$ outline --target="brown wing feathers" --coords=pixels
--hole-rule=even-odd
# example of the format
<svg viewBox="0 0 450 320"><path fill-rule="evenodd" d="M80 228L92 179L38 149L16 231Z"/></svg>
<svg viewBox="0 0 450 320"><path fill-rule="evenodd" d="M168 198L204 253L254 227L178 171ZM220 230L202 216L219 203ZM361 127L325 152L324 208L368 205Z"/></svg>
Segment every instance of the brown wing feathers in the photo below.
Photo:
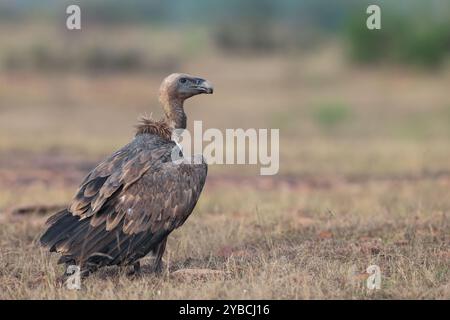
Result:
<svg viewBox="0 0 450 320"><path fill-rule="evenodd" d="M63 253L59 263L74 261L79 264L90 265L128 264L140 258L153 249L175 228L184 222L194 207L203 186L206 176L206 165L176 165L169 161L173 144L152 143L155 148L147 150L134 146L124 151L117 152L91 172L82 183L68 210L63 211L48 219L49 228L40 241L52 251Z"/></svg>
<svg viewBox="0 0 450 320"><path fill-rule="evenodd" d="M109 243L115 239L107 239L112 236L107 232L117 227L126 212L116 210L115 206L117 199L113 196L115 192L119 193L123 186L136 181L149 167L149 152L139 153L139 149L135 149L133 153L118 152L102 163L88 175L80 187L69 208L55 215L47 221L50 226L41 239L42 243L50 248L50 250L68 254L82 260L87 256L92 255L95 249L104 247L105 242ZM105 204L108 199L109 203Z"/></svg>

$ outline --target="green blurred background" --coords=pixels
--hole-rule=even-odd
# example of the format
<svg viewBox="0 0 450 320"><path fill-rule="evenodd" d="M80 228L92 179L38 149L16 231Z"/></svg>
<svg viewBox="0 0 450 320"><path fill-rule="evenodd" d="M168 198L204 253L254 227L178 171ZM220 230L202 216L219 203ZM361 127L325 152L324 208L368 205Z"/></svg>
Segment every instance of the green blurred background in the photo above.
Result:
<svg viewBox="0 0 450 320"><path fill-rule="evenodd" d="M190 125L193 120L204 120L204 127L233 128L280 128L281 175L333 174L342 175L414 174L450 172L450 2L445 0L362 1L284 0L208 1L204 0L126 1L49 1L16 0L0 2L0 157L5 164L36 154L81 156L98 159L127 142L133 136L133 126L139 113L162 115L157 100L157 89L162 78L171 72L188 72L207 78L216 85L214 96L202 96L189 101L186 108ZM82 31L70 31L65 28L66 6L77 3L81 8ZM382 11L382 30L372 32L366 28L366 9L369 4L378 4ZM257 167L237 166L214 166L212 173L257 173Z"/></svg>

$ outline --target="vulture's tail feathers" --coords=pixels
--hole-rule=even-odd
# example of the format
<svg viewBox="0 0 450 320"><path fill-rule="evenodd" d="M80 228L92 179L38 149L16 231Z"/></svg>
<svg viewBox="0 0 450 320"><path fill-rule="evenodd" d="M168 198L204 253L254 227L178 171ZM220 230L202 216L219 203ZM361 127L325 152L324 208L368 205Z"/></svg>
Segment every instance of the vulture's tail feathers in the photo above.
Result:
<svg viewBox="0 0 450 320"><path fill-rule="evenodd" d="M64 209L49 218L46 223L48 226L48 228L44 234L40 237L40 242L44 247L48 247L51 251L55 251L56 245L67 238L67 236L70 231L78 226L79 217L74 216L66 209Z"/></svg>

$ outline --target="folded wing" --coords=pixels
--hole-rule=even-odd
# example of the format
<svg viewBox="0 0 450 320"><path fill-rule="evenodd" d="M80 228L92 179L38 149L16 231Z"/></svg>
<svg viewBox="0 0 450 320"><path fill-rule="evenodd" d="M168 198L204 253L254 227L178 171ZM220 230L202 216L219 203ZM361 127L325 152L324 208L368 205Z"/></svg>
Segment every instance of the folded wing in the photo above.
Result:
<svg viewBox="0 0 450 320"><path fill-rule="evenodd" d="M172 150L176 145L172 142L163 142L152 135L136 140L115 153L92 170L82 183L69 207L49 218L47 230L41 238L41 243L62 255L60 262L72 262L83 265L99 265L130 264L145 255L167 237L170 232L184 223L196 204L203 187L207 173L207 164L175 163L171 161Z"/></svg>

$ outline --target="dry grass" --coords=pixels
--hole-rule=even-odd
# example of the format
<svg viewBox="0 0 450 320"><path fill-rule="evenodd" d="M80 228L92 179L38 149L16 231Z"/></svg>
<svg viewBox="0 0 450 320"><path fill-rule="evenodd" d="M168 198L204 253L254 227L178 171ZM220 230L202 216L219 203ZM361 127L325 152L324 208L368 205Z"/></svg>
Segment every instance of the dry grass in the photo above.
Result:
<svg viewBox="0 0 450 320"><path fill-rule="evenodd" d="M163 276L158 277L145 271L141 278L128 278L123 270L108 268L85 280L81 292L58 287L56 279L62 272L55 257L43 252L36 243L46 217L39 215L12 215L9 210L21 205L64 204L70 199L83 175L100 159L129 140L137 116L145 112L160 115L155 93L162 75L122 74L98 76L24 73L1 74L0 83L0 299L61 298L101 299L256 298L302 299L333 298L405 298L450 299L450 161L450 96L448 92L450 74L429 75L395 70L365 70L350 68L340 58L336 45L309 56L226 57L214 52L185 60L181 69L210 78L217 87L214 96L200 97L187 104L188 120L203 119L204 127L233 128L281 128L281 153L280 176L265 178L257 176L257 167L211 166L207 185L193 214L184 226L170 237ZM224 271L226 275L204 280L170 276L172 272L184 268L215 269ZM382 289L376 292L365 290L365 269L372 264L380 265L382 273Z"/></svg>
<svg viewBox="0 0 450 320"><path fill-rule="evenodd" d="M413 181L409 178L351 181L335 178L316 180L268 179L262 178L248 180L212 178L193 215L181 229L173 233L165 257L165 271L158 277L144 270L143 276L136 279L128 277L123 269L111 268L101 271L84 281L82 290L78 292L59 287L56 280L63 270L55 264L56 259L38 248L36 242L45 218L38 215L26 216L10 215L4 216L0 229L1 249L0 256L0 298L9 299L99 298L106 299L251 298L297 299L338 298L408 298L450 299L450 256L449 235L450 221L448 216L450 176L437 179L422 176ZM208 279L173 278L169 273L184 268L207 268L225 271L225 275ZM378 264L382 271L382 289L376 293L365 290L365 269L372 264ZM64 202L69 196L68 192L57 197L50 185L47 189L26 187L24 193Z"/></svg>

